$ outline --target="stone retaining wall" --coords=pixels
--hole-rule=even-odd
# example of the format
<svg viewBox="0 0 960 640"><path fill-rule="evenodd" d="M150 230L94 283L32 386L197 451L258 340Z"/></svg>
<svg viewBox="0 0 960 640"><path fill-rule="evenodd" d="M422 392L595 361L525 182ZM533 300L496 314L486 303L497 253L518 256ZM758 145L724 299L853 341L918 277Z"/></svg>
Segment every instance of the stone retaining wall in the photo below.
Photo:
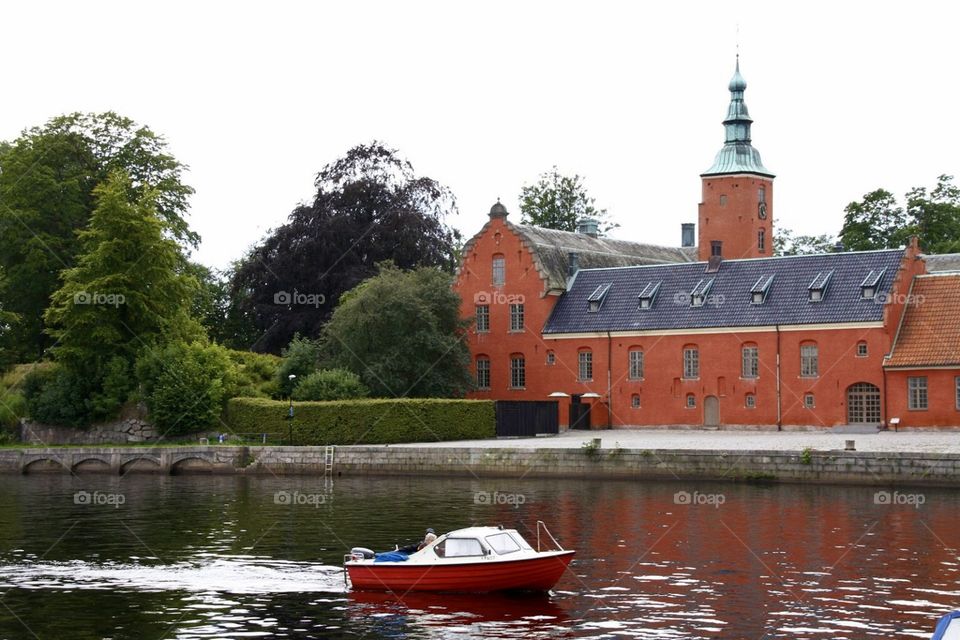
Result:
<svg viewBox="0 0 960 640"><path fill-rule="evenodd" d="M387 475L452 475L512 477L573 477L643 479L700 479L709 480L960 486L960 454L894 453L830 451L791 452L779 451L713 451L695 450L460 448L359 446L335 448L334 475L380 474ZM179 447L102 447L25 449L0 449L0 472L31 473L40 471L126 473L149 471L163 473L324 474L325 447L244 447L211 445Z"/></svg>

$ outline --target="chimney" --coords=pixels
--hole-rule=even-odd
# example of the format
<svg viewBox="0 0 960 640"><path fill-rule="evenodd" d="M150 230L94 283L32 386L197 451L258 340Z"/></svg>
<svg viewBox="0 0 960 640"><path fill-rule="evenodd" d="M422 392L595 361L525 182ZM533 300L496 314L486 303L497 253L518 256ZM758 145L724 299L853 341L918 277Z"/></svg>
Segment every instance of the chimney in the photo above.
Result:
<svg viewBox="0 0 960 640"><path fill-rule="evenodd" d="M695 247L695 223L681 223L681 247Z"/></svg>
<svg viewBox="0 0 960 640"><path fill-rule="evenodd" d="M582 218L577 221L577 233L583 234L595 238L597 238L599 234L599 224L598 220L591 218Z"/></svg>
<svg viewBox="0 0 960 640"><path fill-rule="evenodd" d="M711 254L708 260L706 271L708 273L713 273L718 271L723 260L722 253L722 241L716 240L711 240Z"/></svg>
<svg viewBox="0 0 960 640"><path fill-rule="evenodd" d="M579 268L579 254L572 252L568 254L568 277L572 277L578 272Z"/></svg>

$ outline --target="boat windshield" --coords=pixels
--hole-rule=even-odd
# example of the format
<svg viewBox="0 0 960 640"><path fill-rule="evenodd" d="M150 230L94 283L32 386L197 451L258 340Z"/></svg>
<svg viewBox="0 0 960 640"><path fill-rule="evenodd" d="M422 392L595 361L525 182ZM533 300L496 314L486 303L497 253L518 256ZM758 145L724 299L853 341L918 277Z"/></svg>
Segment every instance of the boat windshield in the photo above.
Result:
<svg viewBox="0 0 960 640"><path fill-rule="evenodd" d="M480 556L484 555L483 547L478 539L472 538L448 538L434 547L437 556L450 558L453 557L461 557Z"/></svg>
<svg viewBox="0 0 960 640"><path fill-rule="evenodd" d="M522 536L515 530L511 530L508 532L512 535L513 539L517 541L522 549L527 550L532 550L532 548Z"/></svg>
<svg viewBox="0 0 960 640"><path fill-rule="evenodd" d="M509 533L504 532L485 537L490 547L498 554L502 555L520 551L521 547L513 538Z"/></svg>

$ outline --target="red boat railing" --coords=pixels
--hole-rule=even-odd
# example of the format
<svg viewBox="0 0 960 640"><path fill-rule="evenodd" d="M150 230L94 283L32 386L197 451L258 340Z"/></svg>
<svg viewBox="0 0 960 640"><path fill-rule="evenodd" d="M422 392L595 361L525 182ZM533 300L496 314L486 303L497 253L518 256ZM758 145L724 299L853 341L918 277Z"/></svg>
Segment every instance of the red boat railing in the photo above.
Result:
<svg viewBox="0 0 960 640"><path fill-rule="evenodd" d="M541 527L546 534L558 550L563 551L564 549L556 540L552 535L546 525L543 521L537 520L537 551L541 552Z"/></svg>

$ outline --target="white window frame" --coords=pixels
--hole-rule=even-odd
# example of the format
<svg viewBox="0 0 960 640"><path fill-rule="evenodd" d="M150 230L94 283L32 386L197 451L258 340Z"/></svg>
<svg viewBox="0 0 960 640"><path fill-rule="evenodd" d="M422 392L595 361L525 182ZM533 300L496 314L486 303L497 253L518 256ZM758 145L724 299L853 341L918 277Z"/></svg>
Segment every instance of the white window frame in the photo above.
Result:
<svg viewBox="0 0 960 640"><path fill-rule="evenodd" d="M524 331L525 314L524 303L510 303L510 332L520 332Z"/></svg>
<svg viewBox="0 0 960 640"><path fill-rule="evenodd" d="M644 380L644 353L643 349L631 349L628 353L628 376L630 380Z"/></svg>
<svg viewBox="0 0 960 640"><path fill-rule="evenodd" d="M741 350L741 377L745 379L755 379L759 377L759 349L757 345L744 345Z"/></svg>
<svg viewBox="0 0 960 640"><path fill-rule="evenodd" d="M578 380L583 381L593 381L593 369L592 350L586 349L578 351Z"/></svg>
<svg viewBox="0 0 960 640"><path fill-rule="evenodd" d="M505 256L494 256L492 259L492 282L493 286L498 287L504 286L506 279L506 273Z"/></svg>
<svg viewBox="0 0 960 640"><path fill-rule="evenodd" d="M804 344L800 346L800 377L809 378L814 378L819 377L819 350L817 344Z"/></svg>
<svg viewBox="0 0 960 640"><path fill-rule="evenodd" d="M491 361L489 357L477 357L475 361L476 382L478 390L489 390L491 387ZM481 382L482 373L486 380L485 386ZM485 366L481 366L482 363Z"/></svg>
<svg viewBox="0 0 960 640"><path fill-rule="evenodd" d="M910 376L908 379L908 410L915 411L925 411L929 409L928 381L926 376Z"/></svg>
<svg viewBox="0 0 960 640"><path fill-rule="evenodd" d="M693 347L685 347L683 350L683 378L689 380L699 379L700 373L700 369L699 348L695 346Z"/></svg>
<svg viewBox="0 0 960 640"><path fill-rule="evenodd" d="M476 305L475 314L476 333L488 333L490 330L490 309L489 305Z"/></svg>
<svg viewBox="0 0 960 640"><path fill-rule="evenodd" d="M521 355L510 357L510 389L525 389L525 357Z"/></svg>

